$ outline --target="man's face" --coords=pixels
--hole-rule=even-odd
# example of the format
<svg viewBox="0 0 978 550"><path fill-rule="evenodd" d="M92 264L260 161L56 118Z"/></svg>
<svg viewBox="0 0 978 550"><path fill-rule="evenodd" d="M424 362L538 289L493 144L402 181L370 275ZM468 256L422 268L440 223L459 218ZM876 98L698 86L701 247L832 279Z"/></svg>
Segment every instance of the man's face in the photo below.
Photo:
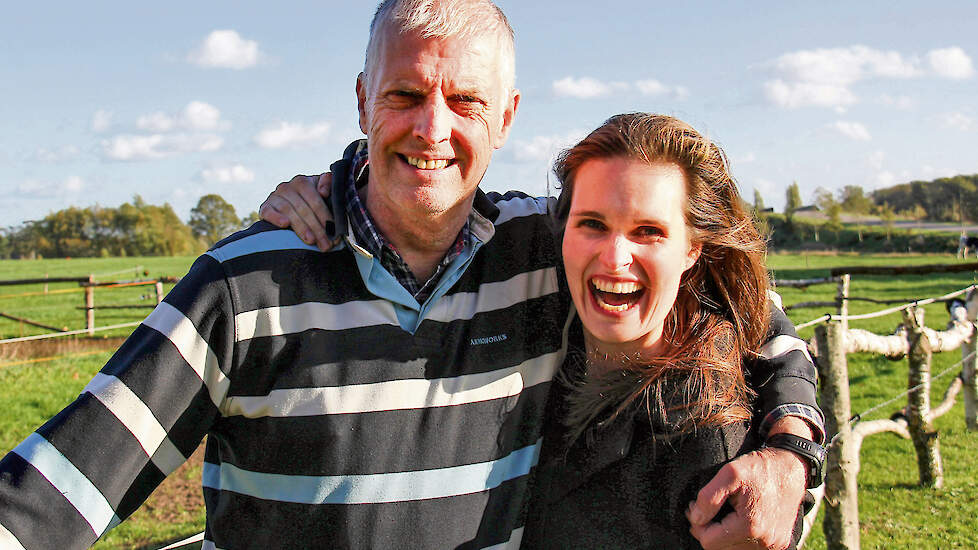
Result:
<svg viewBox="0 0 978 550"><path fill-rule="evenodd" d="M370 167L368 202L392 213L412 211L419 215L435 217L453 208L468 208L494 151L505 143L519 100L519 94L500 79L500 47L495 37L422 39L414 32L401 34L385 28L368 83L361 76L357 83L361 128L368 136Z"/></svg>

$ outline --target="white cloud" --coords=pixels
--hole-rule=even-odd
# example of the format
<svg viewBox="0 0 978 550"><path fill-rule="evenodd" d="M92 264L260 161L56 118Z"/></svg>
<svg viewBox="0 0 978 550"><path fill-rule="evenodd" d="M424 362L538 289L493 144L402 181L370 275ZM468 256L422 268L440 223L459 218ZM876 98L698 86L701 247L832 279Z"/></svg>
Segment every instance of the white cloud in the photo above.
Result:
<svg viewBox="0 0 978 550"><path fill-rule="evenodd" d="M236 164L229 166L223 166L208 168L201 171L199 175L200 179L206 182L229 183L248 183L254 181L255 175L252 170L240 164Z"/></svg>
<svg viewBox="0 0 978 550"><path fill-rule="evenodd" d="M536 136L529 140L517 140L513 149L516 160L522 162L542 162L551 163L560 151L573 145L585 137L587 132L581 130L576 130L564 135Z"/></svg>
<svg viewBox="0 0 978 550"><path fill-rule="evenodd" d="M58 197L67 193L77 193L83 190L85 186L84 180L78 176L73 175L66 178L61 182L55 182L36 180L25 180L18 185L18 190L21 195L26 195L38 198Z"/></svg>
<svg viewBox="0 0 978 550"><path fill-rule="evenodd" d="M639 80L632 83L621 81L604 82L591 77L565 77L552 83L552 92L559 97L571 97L581 99L590 99L609 96L616 93L621 93L636 90L643 95L650 96L668 96L682 100L689 96L688 89L682 86L671 86L654 79Z"/></svg>
<svg viewBox="0 0 978 550"><path fill-rule="evenodd" d="M558 96L574 97L581 99L588 99L607 96L618 90L626 89L628 85L622 82L616 82L606 83L590 77L572 78L574 77L567 77L553 82L552 87L553 93Z"/></svg>
<svg viewBox="0 0 978 550"><path fill-rule="evenodd" d="M191 101L184 109L182 113L182 119L189 128L200 130L213 130L218 129L222 122L220 119L220 111L215 107L209 104L199 101Z"/></svg>
<svg viewBox="0 0 978 550"><path fill-rule="evenodd" d="M974 125L975 120L971 117L961 112L956 112L952 113L947 113L941 117L941 125L945 128L949 128L964 131L970 130Z"/></svg>
<svg viewBox="0 0 978 550"><path fill-rule="evenodd" d="M106 131L111 126L113 114L109 111L98 109L93 115L91 125L92 131L99 133Z"/></svg>
<svg viewBox="0 0 978 550"><path fill-rule="evenodd" d="M57 163L66 162L77 158L80 152L79 148L73 145L65 145L56 149L40 148L34 153L33 158L38 161L46 163Z"/></svg>
<svg viewBox="0 0 978 550"><path fill-rule="evenodd" d="M950 79L964 79L971 78L975 73L971 58L960 47L950 47L948 48L931 50L926 57L929 65L933 72L939 76Z"/></svg>
<svg viewBox="0 0 978 550"><path fill-rule="evenodd" d="M159 111L140 116L137 120L136 124L139 129L151 132L167 132L178 129L201 130L216 130L225 129L231 125L227 121L222 121L220 111L212 105L201 101L190 101L179 114L171 115Z"/></svg>
<svg viewBox="0 0 978 550"><path fill-rule="evenodd" d="M202 67L219 67L237 69L243 69L257 65L261 55L257 41L244 39L234 30L213 30L204 40L199 47L190 53L187 60Z"/></svg>
<svg viewBox="0 0 978 550"><path fill-rule="evenodd" d="M137 120L136 126L143 130L155 132L166 132L172 130L176 125L175 119L160 111L140 116Z"/></svg>
<svg viewBox="0 0 978 550"><path fill-rule="evenodd" d="M635 82L635 86L643 95L650 96L670 96L680 100L687 98L689 94L687 89L682 86L670 86L654 79L640 80Z"/></svg>
<svg viewBox="0 0 978 550"><path fill-rule="evenodd" d="M905 78L919 75L916 59L906 59L898 52L877 50L860 45L856 45L846 48L804 50L783 54L773 63L776 70L785 78L796 81L843 85L848 85L865 78L879 77Z"/></svg>
<svg viewBox="0 0 978 550"><path fill-rule="evenodd" d="M892 171L885 171L878 172L874 177L872 182L875 188L884 188L892 186L896 183L896 176Z"/></svg>
<svg viewBox="0 0 978 550"><path fill-rule="evenodd" d="M857 122L845 121L840 120L830 124L828 126L843 135L851 139L858 141L867 141L871 140L871 136L866 127L862 124Z"/></svg>
<svg viewBox="0 0 978 550"><path fill-rule="evenodd" d="M908 78L920 76L919 61L915 58L906 58L898 52L877 50L860 45L843 48L803 50L780 55L771 65L777 77L764 83L766 99L779 106L790 108L813 106L841 109L856 102L857 98L848 87L859 81L872 78Z"/></svg>
<svg viewBox="0 0 978 550"><path fill-rule="evenodd" d="M105 157L112 160L129 161L135 161L159 159L183 153L198 152L209 152L217 150L223 145L223 137L211 134L157 134L146 135L119 135L101 142L102 152Z"/></svg>
<svg viewBox="0 0 978 550"><path fill-rule="evenodd" d="M892 96L884 93L879 99L880 103L886 106L894 107L894 108L902 110L910 109L914 105L913 99L909 96L904 95Z"/></svg>
<svg viewBox="0 0 978 550"><path fill-rule="evenodd" d="M323 143L330 130L330 124L324 122L307 125L300 123L294 123L282 121L266 127L257 134L254 139L259 146L269 149L292 148Z"/></svg>
<svg viewBox="0 0 978 550"><path fill-rule="evenodd" d="M77 192L82 191L85 185L81 177L75 176L70 176L62 183L62 190L70 192Z"/></svg>
<svg viewBox="0 0 978 550"><path fill-rule="evenodd" d="M833 84L824 84L808 82L786 82L780 79L776 79L764 83L765 95L769 101L781 107L788 108L797 108L807 106L828 107L840 110L856 102L856 96L844 86Z"/></svg>

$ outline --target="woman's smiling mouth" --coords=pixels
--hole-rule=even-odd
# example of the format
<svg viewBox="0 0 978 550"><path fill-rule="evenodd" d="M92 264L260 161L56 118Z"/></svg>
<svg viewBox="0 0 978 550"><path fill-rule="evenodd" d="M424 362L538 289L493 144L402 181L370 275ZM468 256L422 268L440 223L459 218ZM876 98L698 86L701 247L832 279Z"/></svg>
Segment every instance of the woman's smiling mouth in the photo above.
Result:
<svg viewBox="0 0 978 550"><path fill-rule="evenodd" d="M613 282L593 277L587 284L595 302L600 309L610 313L618 313L623 312L637 304L645 291L645 287L638 282Z"/></svg>

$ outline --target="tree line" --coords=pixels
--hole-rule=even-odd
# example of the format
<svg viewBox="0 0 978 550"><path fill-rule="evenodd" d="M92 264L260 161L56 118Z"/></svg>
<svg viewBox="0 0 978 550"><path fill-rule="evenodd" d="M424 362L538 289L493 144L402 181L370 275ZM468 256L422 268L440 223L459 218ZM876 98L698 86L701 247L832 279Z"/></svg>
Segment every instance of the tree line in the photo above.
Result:
<svg viewBox="0 0 978 550"><path fill-rule="evenodd" d="M258 220L257 213L253 212L243 219L237 216L233 207L219 195L210 194L202 197L191 211L189 222L184 224L169 204L150 205L137 194L131 202L115 207L90 206L86 207L69 207L49 214L42 219L24 222L20 225L0 229L0 258L75 257L152 256L197 255L225 236Z"/></svg>
<svg viewBox="0 0 978 550"><path fill-rule="evenodd" d="M914 181L877 190L867 194L861 186L846 186L834 193L821 186L814 192L813 203L830 220L837 220L840 213L866 214L878 216L882 219L893 218L940 222L978 222L978 174L940 178L930 181ZM786 190L786 201L784 214L789 217L803 206L797 183L793 182ZM755 191L755 208L759 213L764 208L757 208L760 195Z"/></svg>

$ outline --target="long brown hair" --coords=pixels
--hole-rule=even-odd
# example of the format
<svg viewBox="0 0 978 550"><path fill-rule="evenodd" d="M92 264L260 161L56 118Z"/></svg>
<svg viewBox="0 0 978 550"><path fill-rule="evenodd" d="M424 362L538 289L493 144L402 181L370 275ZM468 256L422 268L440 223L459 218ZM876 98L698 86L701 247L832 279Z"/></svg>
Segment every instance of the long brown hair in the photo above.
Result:
<svg viewBox="0 0 978 550"><path fill-rule="evenodd" d="M554 170L562 186L554 214L558 227L565 227L570 209L576 173L585 162L596 159L621 158L650 164L663 161L677 164L685 174L686 192L685 219L692 241L703 246L696 264L683 274L675 303L664 323L663 334L669 351L658 357L620 357L619 367L603 376L588 375L574 379L569 414L565 420L575 438L594 420L603 416L614 417L642 399L654 425L683 432L697 426L717 426L748 419L752 393L746 384L743 367L745 360L752 359L765 338L770 314L768 303L769 278L764 262L766 247L742 201L722 149L681 120L662 114L632 113L613 116L576 145L557 156Z"/></svg>

